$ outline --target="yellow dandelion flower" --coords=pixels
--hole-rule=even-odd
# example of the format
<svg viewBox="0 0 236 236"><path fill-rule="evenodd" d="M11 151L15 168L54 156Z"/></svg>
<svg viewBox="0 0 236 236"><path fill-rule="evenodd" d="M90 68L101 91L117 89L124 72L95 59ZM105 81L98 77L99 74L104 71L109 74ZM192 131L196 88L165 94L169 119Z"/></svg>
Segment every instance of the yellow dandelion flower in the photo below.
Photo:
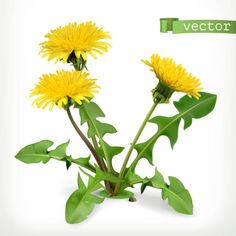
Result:
<svg viewBox="0 0 236 236"><path fill-rule="evenodd" d="M66 71L62 70L57 72L54 74L45 74L41 77L39 82L31 91L30 96L37 96L33 103L37 105L38 108L42 107L43 109L50 105L49 109L51 110L55 104L60 108L65 107L69 102L72 98L76 103L81 104L83 100L89 102L89 98L94 98L94 93L98 91L99 86L95 85L95 79L88 78L89 73L78 71Z"/></svg>
<svg viewBox="0 0 236 236"><path fill-rule="evenodd" d="M96 53L101 54L108 51L108 49L111 45L102 39L110 39L111 37L108 32L103 31L103 29L97 27L95 23L89 22L78 24L75 22L62 27L52 30L46 35L47 41L41 43L42 49L40 52L43 57L47 57L49 61L50 59L56 59L56 62L61 59L64 63L68 61L70 54L78 58L83 58L86 62L87 58L87 53L96 59Z"/></svg>
<svg viewBox="0 0 236 236"><path fill-rule="evenodd" d="M146 60L142 60L145 64L151 67L151 71L155 72L156 76L161 84L168 87L169 91L171 95L174 91L183 92L187 94L192 97L199 99L200 96L199 91L202 90L201 83L199 79L186 71L186 69L182 67L182 65L178 65L174 62L172 58L162 58L157 54L152 54L150 62Z"/></svg>

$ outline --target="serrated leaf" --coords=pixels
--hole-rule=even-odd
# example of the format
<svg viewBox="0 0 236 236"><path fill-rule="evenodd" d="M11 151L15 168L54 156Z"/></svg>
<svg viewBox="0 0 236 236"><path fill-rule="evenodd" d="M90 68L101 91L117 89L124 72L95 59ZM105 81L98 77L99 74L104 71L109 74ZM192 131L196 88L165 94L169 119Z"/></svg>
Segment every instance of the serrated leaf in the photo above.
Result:
<svg viewBox="0 0 236 236"><path fill-rule="evenodd" d="M148 122L153 123L154 123L158 125L158 131L162 131L160 136L157 137L159 137L162 135L168 137L170 141L171 147L173 148L178 138L178 129L181 118L177 115L172 117L168 117L158 116L153 118Z"/></svg>
<svg viewBox="0 0 236 236"><path fill-rule="evenodd" d="M189 192L184 186L180 180L179 180L175 177L169 177L170 185L166 184L162 175L159 171L155 170L155 175L144 183L142 184L141 188L141 192L143 192L147 186L149 186L163 190L162 191L162 199L164 200L168 199L168 204L172 207L178 212L185 214L192 214L193 212L193 208L192 199L189 193Z"/></svg>
<svg viewBox="0 0 236 236"><path fill-rule="evenodd" d="M80 111L81 125L88 121L89 119L93 119L94 120L100 117L105 117L105 115L101 109L96 103L92 102L86 103L88 102L84 102L82 103L84 104L75 106L80 109Z"/></svg>
<svg viewBox="0 0 236 236"><path fill-rule="evenodd" d="M85 172L88 176L89 177L88 186L86 187L81 179L79 173L78 176L78 181L79 189L73 192L67 201L66 206L65 217L66 215L66 221L71 224L78 223L86 219L91 212L94 208L95 204L99 204L99 203L103 202L104 199L98 197L91 193L103 187L100 183L101 181L105 180L112 181L117 180L117 178L112 176L112 175L104 172L97 168L95 177L93 177Z"/></svg>
<svg viewBox="0 0 236 236"><path fill-rule="evenodd" d="M124 149L124 147L118 146L111 146L107 143L105 141L101 141L103 142L103 145L99 145L101 146L96 150L99 156L103 157L104 159L105 157L105 151L106 153L106 154L110 161L112 161L113 157L121 153Z"/></svg>
<svg viewBox="0 0 236 236"><path fill-rule="evenodd" d="M70 157L66 155L66 149L69 143L69 141L58 146L53 150L49 151L48 150L53 144L53 142L49 140L44 140L39 142L31 144L25 147L19 151L15 157L19 160L26 163L38 163L42 161L43 163L47 163L51 158L58 160L63 160L68 157Z"/></svg>
<svg viewBox="0 0 236 236"><path fill-rule="evenodd" d="M83 101L82 105L78 105L75 107L79 108L80 115L81 119L81 124L87 123L88 125L88 129L87 136L90 138L95 138L95 140L97 136L99 143L104 154L105 159L108 167L108 170L111 171L113 170L111 162L111 160L109 157L108 148L106 143L103 139L104 135L108 133L112 134L113 133L117 132L117 130L111 125L106 123L100 122L102 121L97 120L97 118L105 116L101 109L100 109L98 105L93 102L88 103L84 102Z"/></svg>
<svg viewBox="0 0 236 236"><path fill-rule="evenodd" d="M105 123L103 123L97 120L94 120L92 125L89 121L88 123L90 123L87 135L89 139L90 138L91 138L95 136L100 136L102 139L104 135L108 133L113 134L111 133L116 133L117 131L112 125Z"/></svg>
<svg viewBox="0 0 236 236"><path fill-rule="evenodd" d="M89 163L90 156L85 158L82 158L72 159L72 157L67 155L66 152L67 146L68 148L69 141L66 142L59 145L53 150L49 151L48 149L53 145L53 142L49 140L42 140L42 141L31 144L23 148L17 153L15 157L19 160L23 162L28 164L33 163L37 163L41 162L46 163L51 159L53 159L61 161L65 161L67 169L70 167L71 163L74 163L86 168L95 173L95 169L93 165Z"/></svg>
<svg viewBox="0 0 236 236"><path fill-rule="evenodd" d="M151 178L147 178L143 179L141 187L141 193L143 193L147 186L151 186L157 188L162 188L160 189L167 187L164 185L166 185L163 177L161 173L156 169L155 170L155 175Z"/></svg>
<svg viewBox="0 0 236 236"><path fill-rule="evenodd" d="M161 136L166 136L170 141L171 147L173 148L178 138L178 130L181 119L183 119L185 123L184 126L185 129L189 127L192 123L192 119L198 119L203 117L210 113L214 109L216 101L216 95L207 93L200 92L201 96L199 100L194 99L187 96L182 97L178 102L174 102L175 106L179 112L177 115L170 117L159 116L152 118L149 122L157 124L158 130L152 137L145 142L141 143L135 145L135 149L137 150L139 159L144 158L148 160L151 165L153 162L153 148L157 140Z"/></svg>
<svg viewBox="0 0 236 236"><path fill-rule="evenodd" d="M132 171L131 170L128 174L127 176L126 174L126 180L130 186L131 186L135 184L143 182L143 178L142 178L138 175Z"/></svg>
<svg viewBox="0 0 236 236"><path fill-rule="evenodd" d="M182 97L178 102L174 102L174 105L182 116L181 118L183 118L185 123L184 125L184 129L187 129L192 123L192 119L198 119L203 117L210 113L214 108L216 103L217 96L216 95L207 93L201 92L201 96L199 100L199 102L197 102L193 99L187 96Z"/></svg>
<svg viewBox="0 0 236 236"><path fill-rule="evenodd" d="M77 107L79 108L81 120L81 125L85 123L86 121L88 124L88 137L90 138L96 136L100 139L102 139L105 134L108 133L116 133L117 131L112 125L98 121L97 118L101 117L105 117L105 115L97 104L93 102L87 103L88 102L83 102L82 105L78 105Z"/></svg>
<svg viewBox="0 0 236 236"><path fill-rule="evenodd" d="M89 157L82 157L75 159L68 159L68 161L72 162L88 169L93 172L96 172L96 170L94 166L90 163L90 160L91 156L87 156Z"/></svg>
<svg viewBox="0 0 236 236"><path fill-rule="evenodd" d="M15 157L19 160L23 162L28 164L33 163L37 163L41 162L45 163L49 161L50 160L50 156L48 153L48 148L52 146L53 144L53 142L49 140L43 140L39 142L38 142L28 145L23 148L17 153Z"/></svg>
<svg viewBox="0 0 236 236"><path fill-rule="evenodd" d="M49 152L49 156L57 160L61 160L68 157L66 153L66 150L68 146L70 141L69 141L67 142L66 142L62 144L61 144L58 146L53 150Z"/></svg>

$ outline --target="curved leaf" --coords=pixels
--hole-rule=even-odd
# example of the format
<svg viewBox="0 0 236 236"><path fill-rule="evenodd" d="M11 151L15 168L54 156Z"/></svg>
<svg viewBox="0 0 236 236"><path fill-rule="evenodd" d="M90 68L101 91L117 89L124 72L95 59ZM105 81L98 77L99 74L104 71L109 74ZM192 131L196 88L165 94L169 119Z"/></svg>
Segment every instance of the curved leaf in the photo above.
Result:
<svg viewBox="0 0 236 236"><path fill-rule="evenodd" d="M89 177L88 186L86 187L82 179L81 178L79 172L78 175L78 185L79 189L78 189L72 193L68 200L67 200L65 213L66 221L71 224L78 223L86 219L91 212L94 208L95 204L99 204L103 202L104 198L99 197L93 194L93 192L103 187L100 183L101 181L106 180L113 182L113 181L117 181L117 178L113 176L110 174L102 172L101 170L97 168L95 178L90 175L86 173Z"/></svg>
<svg viewBox="0 0 236 236"><path fill-rule="evenodd" d="M145 142L137 144L135 147L138 153L138 158L146 158L152 165L152 156L153 148L157 140L161 136L166 136L170 141L171 147L173 148L178 138L178 130L181 119L185 120L184 121L184 129L188 128L192 123L192 119L198 119L203 117L210 113L214 109L216 101L216 95L212 94L206 93L201 92L201 98L198 100L188 97L187 95L181 98L178 102L174 102L175 106L179 112L177 115L170 117L158 116L153 118L148 122L154 123L158 126L158 130L150 139Z"/></svg>
<svg viewBox="0 0 236 236"><path fill-rule="evenodd" d="M51 157L50 156L48 153L48 148L52 146L53 144L53 142L49 140L43 140L39 142L38 142L28 145L23 148L17 153L15 157L19 160L23 162L28 164L31 163L37 163L41 162L45 163L49 161Z"/></svg>
<svg viewBox="0 0 236 236"><path fill-rule="evenodd" d="M102 117L106 117L101 109L96 103L92 102L86 103L88 102L84 102L80 105L76 105L75 107L79 108L80 115L81 121L81 125L85 123L85 121L88 125L88 129L87 136L90 138L95 138L97 137L99 141L100 147L97 151L104 157L106 161L108 166L108 170L111 171L113 170L112 163L112 157L122 151L124 149L121 147L112 147L107 144L103 139L104 135L108 133L113 134L111 133L115 133L118 131L111 125L97 120L97 118Z"/></svg>
<svg viewBox="0 0 236 236"><path fill-rule="evenodd" d="M86 168L93 172L95 172L95 167L89 162L90 158L90 156L85 158L82 158L72 159L72 157L66 154L66 150L69 144L69 141L63 143L58 146L53 150L49 151L48 149L53 145L53 142L49 140L43 140L39 142L38 142L28 145L20 150L16 155L15 157L19 160L23 162L28 164L35 163L43 162L44 164L48 162L51 159L53 159L66 162L67 169L70 167L71 163L74 163L81 166Z"/></svg>
<svg viewBox="0 0 236 236"><path fill-rule="evenodd" d="M103 136L107 133L116 133L117 131L112 125L98 121L97 118L101 117L105 117L104 113L102 111L98 105L96 103L92 102L86 103L88 102L83 102L82 105L75 106L79 108L81 120L81 125L87 122L88 124L89 129L88 130L88 137L91 138L95 136L96 136L100 139L99 140L103 138Z"/></svg>
<svg viewBox="0 0 236 236"><path fill-rule="evenodd" d="M149 186L163 190L162 191L162 199L164 200L168 199L168 204L172 207L178 212L185 214L192 214L193 212L193 208L192 199L188 191L181 182L180 180L179 180L175 177L169 177L170 185L166 184L164 179L161 173L156 169L155 171L155 175L151 178L150 179L146 178L143 183L141 187L141 193L143 193L146 187Z"/></svg>

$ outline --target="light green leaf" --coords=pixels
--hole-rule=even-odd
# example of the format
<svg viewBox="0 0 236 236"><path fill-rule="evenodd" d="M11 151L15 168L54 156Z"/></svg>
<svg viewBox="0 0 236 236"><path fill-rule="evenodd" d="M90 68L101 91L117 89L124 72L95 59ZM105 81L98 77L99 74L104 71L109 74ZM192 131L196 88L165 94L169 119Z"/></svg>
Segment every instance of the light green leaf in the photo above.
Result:
<svg viewBox="0 0 236 236"><path fill-rule="evenodd" d="M193 212L193 208L192 199L188 191L181 182L181 181L174 177L169 177L170 185L166 184L162 175L159 171L155 170L155 175L151 178L150 179L146 178L141 187L141 192L145 191L146 186L150 186L155 188L162 189L162 199L164 200L168 199L168 204L172 207L178 212L185 214L192 214Z"/></svg>
<svg viewBox="0 0 236 236"><path fill-rule="evenodd" d="M111 125L109 124L103 123L97 120L97 118L101 117L105 117L104 113L102 111L98 105L96 103L92 102L86 103L88 102L84 102L82 103L84 104L76 106L79 108L81 120L81 125L85 123L86 121L88 124L88 137L90 138L96 136L100 139L99 140L103 138L103 136L107 133L115 133L117 132L115 128Z"/></svg>
<svg viewBox="0 0 236 236"><path fill-rule="evenodd" d="M173 148L178 138L178 130L181 119L183 119L185 124L184 125L185 129L189 127L192 123L192 119L198 119L203 117L210 113L214 109L216 101L216 95L212 94L206 93L201 92L201 97L198 101L197 99L188 97L187 95L181 98L178 102L174 102L175 106L179 112L176 116L168 117L159 116L152 118L149 122L157 124L158 130L150 139L145 142L137 144L134 148L137 150L139 159L146 158L151 165L153 162L153 158L152 156L153 148L157 140L161 136L166 136L170 141L171 147Z"/></svg>
<svg viewBox="0 0 236 236"><path fill-rule="evenodd" d="M198 119L203 117L210 113L214 108L216 103L217 96L216 95L207 93L201 92L201 96L198 103L197 101L196 103L196 99L193 99L187 96L182 97L178 102L174 102L174 106L176 107L180 114L182 114L181 118L183 118L185 123L184 125L184 129L187 129L192 123L192 119Z"/></svg>
<svg viewBox="0 0 236 236"><path fill-rule="evenodd" d="M49 156L52 158L56 159L57 160L61 160L68 157L66 153L66 150L68 146L70 141L67 142L62 144L60 144L60 145L56 147L57 148L49 152Z"/></svg>
<svg viewBox="0 0 236 236"><path fill-rule="evenodd" d="M97 150L105 158L108 168L109 172L113 170L111 160L114 155L116 155L123 150L122 147L112 147L107 144L104 140L103 138L105 134L109 133L111 134L117 132L115 128L111 125L106 123L102 123L101 121L97 120L97 118L105 116L101 109L100 108L96 103L92 102L86 103L88 102L83 102L82 105L76 105L77 109L78 107L79 109L81 120L81 124L87 123L88 125L88 129L87 136L90 138L98 138L100 146L100 149Z"/></svg>
<svg viewBox="0 0 236 236"><path fill-rule="evenodd" d="M128 174L127 176L126 174L126 181L127 181L129 186L131 186L138 183L142 183L143 182L143 178L142 178L138 175L132 171L131 170Z"/></svg>
<svg viewBox="0 0 236 236"><path fill-rule="evenodd" d="M192 214L193 212L193 206L192 199L189 192L184 186L181 182L181 181L174 177L171 177L170 175L169 179L170 183L169 187L165 188L163 188L163 192L162 196L165 201L166 197L168 200L169 205L171 206L178 212L186 214Z"/></svg>
<svg viewBox="0 0 236 236"><path fill-rule="evenodd" d="M33 163L37 163L41 162L46 163L51 159L54 159L60 161L65 161L67 166L67 170L70 166L72 162L78 165L86 168L93 172L95 172L95 168L89 161L91 156L84 158L71 159L73 158L65 153L69 143L69 141L61 144L55 148L56 149L50 151L48 150L53 144L53 142L49 140L44 140L39 142L31 144L23 148L17 153L15 157L19 160L23 162L28 164Z"/></svg>
<svg viewBox="0 0 236 236"><path fill-rule="evenodd" d="M90 155L87 157L82 157L75 159L69 158L68 161L79 165L80 166L84 167L89 170L93 172L96 172L95 168L90 162L91 155L90 157Z"/></svg>
<svg viewBox="0 0 236 236"><path fill-rule="evenodd" d="M104 199L94 195L93 192L104 187L99 183L104 180L113 181L117 181L117 178L113 176L110 174L103 172L99 169L97 167L95 177L93 177L85 172L84 173L89 176L88 186L86 187L79 174L78 175L78 183L79 189L73 192L67 201L66 205L66 209L65 213L66 221L71 224L78 223L86 219L91 212L94 208L95 204L99 204L99 203L103 202Z"/></svg>
<svg viewBox="0 0 236 236"><path fill-rule="evenodd" d="M44 140L39 142L31 144L25 147L19 151L15 157L19 160L26 163L38 163L42 161L43 163L47 163L51 158L58 160L63 160L66 158L70 158L70 157L66 155L66 149L69 143L69 141L58 146L53 150L49 151L48 150L53 144L53 142L49 140Z"/></svg>
<svg viewBox="0 0 236 236"><path fill-rule="evenodd" d="M84 190L86 190L86 187L79 173L78 174L77 181L78 187L81 191Z"/></svg>
<svg viewBox="0 0 236 236"><path fill-rule="evenodd" d="M41 162L45 163L49 161L51 157L50 156L48 153L48 148L52 146L53 144L53 142L49 140L44 140L42 141L28 145L20 150L16 155L15 157L19 160L23 162L28 164L31 163L37 163Z"/></svg>
<svg viewBox="0 0 236 236"><path fill-rule="evenodd" d="M91 119L95 120L97 118L101 117L105 117L105 115L99 106L95 103L90 101L89 103L85 102L81 105L77 105L76 107L80 109L81 125L85 123L86 122Z"/></svg>
<svg viewBox="0 0 236 236"><path fill-rule="evenodd" d="M113 157L121 153L124 149L124 147L116 146L111 146L107 143L104 141L103 141L99 148L96 150L99 156L103 158L107 157L108 158L110 163L112 163L112 161ZM114 172L113 168L112 169Z"/></svg>
<svg viewBox="0 0 236 236"><path fill-rule="evenodd" d="M79 189L75 191L71 194L71 195L67 201L66 206L66 210L65 215L67 223L71 224L78 223L88 218L86 217L91 213L94 208L95 202L87 200L86 199L85 195L86 191L83 191ZM89 195L90 194L86 194L87 198Z"/></svg>

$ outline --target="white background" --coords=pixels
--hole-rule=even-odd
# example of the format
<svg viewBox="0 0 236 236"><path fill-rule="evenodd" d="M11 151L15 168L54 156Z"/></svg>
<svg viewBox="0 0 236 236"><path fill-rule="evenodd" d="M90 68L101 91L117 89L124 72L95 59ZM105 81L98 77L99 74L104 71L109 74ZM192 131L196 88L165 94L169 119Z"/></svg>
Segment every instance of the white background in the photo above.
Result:
<svg viewBox="0 0 236 236"><path fill-rule="evenodd" d="M187 34L177 35L159 33L159 17L178 17L182 19L224 19L235 20L236 16L235 12L236 4L235 0L201 1L161 1L155 0L132 1L86 0L66 1L0 0L0 26L1 32L0 45L1 117L1 143L0 174L1 178L0 207L0 227L1 235L95 235L235 235L235 227L233 223L235 216L235 135L235 100L234 95L235 87L236 35L226 34ZM154 162L166 178L170 175L178 177L190 191L194 202L194 216L188 216L177 213L161 200L159 191L149 189L140 197L138 185L135 191L138 202L132 204L126 200L107 200L102 204L97 206L87 221L76 225L68 225L64 219L65 203L71 192L76 189L77 168L73 167L67 172L64 164L51 161L47 164L27 165L16 160L14 156L22 146L44 139L51 139L57 145L70 139L71 143L67 152L75 157L87 156L88 152L72 128L64 111L56 108L51 112L31 106L32 101L29 97L29 91L43 73L53 72L57 69L64 68L70 69L69 65L55 64L41 58L38 54L40 48L38 44L44 40L44 36L49 30L72 21L82 22L88 20L94 21L112 34L112 49L107 53L96 60L89 58L88 66L92 77L98 78L98 82L102 89L95 99L107 115L106 121L115 125L119 132L115 135L107 135L106 139L113 145L128 146L150 106L152 101L150 91L157 82L153 74L140 62L141 58L149 58L151 54L157 52L162 56L170 56L200 78L205 90L218 95L216 109L208 116L200 120L195 120L189 130L183 131L181 122L179 138L173 152L166 137L161 137L154 150ZM154 170L143 160L136 170L142 176L152 176ZM171 115L176 113L173 106L159 105L154 115ZM140 141L145 141L157 128L149 124ZM115 166L119 168L124 155L115 158ZM172 100L176 100L183 94L175 94ZM78 112L75 118L79 121Z"/></svg>

